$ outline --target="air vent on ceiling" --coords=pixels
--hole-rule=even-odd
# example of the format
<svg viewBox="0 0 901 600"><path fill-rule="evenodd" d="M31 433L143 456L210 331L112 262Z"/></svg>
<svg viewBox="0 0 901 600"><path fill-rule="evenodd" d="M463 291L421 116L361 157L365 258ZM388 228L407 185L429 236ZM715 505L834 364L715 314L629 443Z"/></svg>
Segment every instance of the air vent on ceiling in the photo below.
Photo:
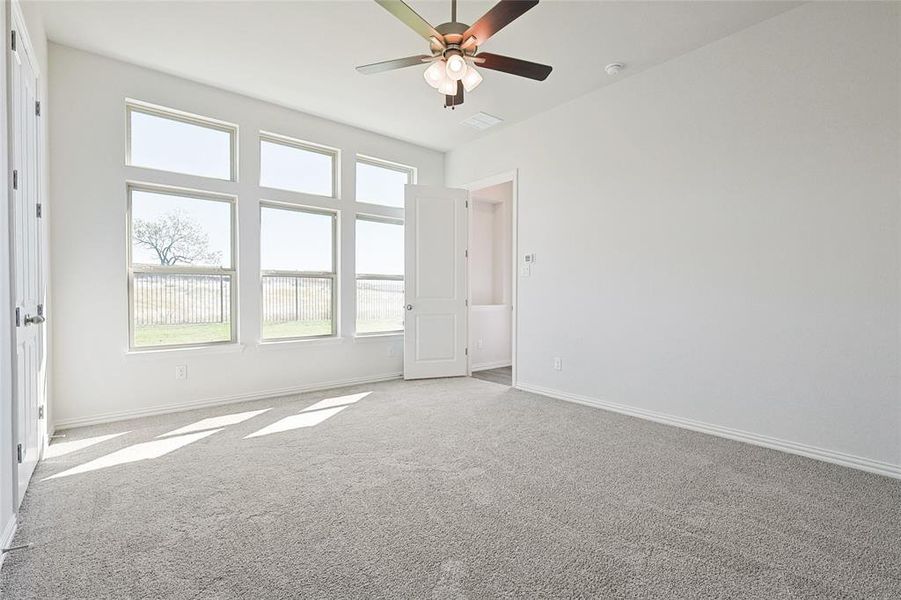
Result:
<svg viewBox="0 0 901 600"><path fill-rule="evenodd" d="M503 119L483 112L479 112L461 122L463 125L480 130L484 130L494 126L502 122Z"/></svg>

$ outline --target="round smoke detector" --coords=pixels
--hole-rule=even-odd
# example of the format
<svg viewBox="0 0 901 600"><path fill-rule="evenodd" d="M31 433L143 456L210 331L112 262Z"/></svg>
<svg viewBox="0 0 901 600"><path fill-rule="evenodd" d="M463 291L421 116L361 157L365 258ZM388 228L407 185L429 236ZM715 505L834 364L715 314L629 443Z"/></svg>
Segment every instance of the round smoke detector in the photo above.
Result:
<svg viewBox="0 0 901 600"><path fill-rule="evenodd" d="M621 63L613 63L606 65L605 70L607 74L613 76L618 74L621 72L625 65Z"/></svg>

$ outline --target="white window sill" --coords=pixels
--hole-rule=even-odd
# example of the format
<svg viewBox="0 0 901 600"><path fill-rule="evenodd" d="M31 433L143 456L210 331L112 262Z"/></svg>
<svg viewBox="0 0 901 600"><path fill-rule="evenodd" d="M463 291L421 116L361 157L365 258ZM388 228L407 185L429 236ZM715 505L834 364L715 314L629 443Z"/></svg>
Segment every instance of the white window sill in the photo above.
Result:
<svg viewBox="0 0 901 600"><path fill-rule="evenodd" d="M243 353L246 345L237 343L229 343L227 344L213 344L205 346L201 346L180 348L151 348L144 350L129 350L125 352L125 356L126 360L154 360L174 358L182 358L211 355L220 354L228 354Z"/></svg>
<svg viewBox="0 0 901 600"><path fill-rule="evenodd" d="M402 332L390 332L382 333L362 334L356 335L353 339L354 343L372 343L399 340L403 340L404 333Z"/></svg>
<svg viewBox="0 0 901 600"><path fill-rule="evenodd" d="M257 345L258 349L262 351L283 350L287 350L314 347L339 345L345 343L345 338L334 336L325 337L302 339L272 340L262 341Z"/></svg>

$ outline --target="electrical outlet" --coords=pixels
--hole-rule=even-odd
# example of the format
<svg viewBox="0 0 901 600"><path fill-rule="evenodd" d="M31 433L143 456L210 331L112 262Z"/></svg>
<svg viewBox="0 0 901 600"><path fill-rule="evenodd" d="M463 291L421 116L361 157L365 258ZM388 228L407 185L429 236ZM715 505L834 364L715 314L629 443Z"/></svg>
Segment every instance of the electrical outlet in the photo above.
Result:
<svg viewBox="0 0 901 600"><path fill-rule="evenodd" d="M559 357L555 357L553 362L553 366L554 370L561 371L562 369L562 359Z"/></svg>
<svg viewBox="0 0 901 600"><path fill-rule="evenodd" d="M175 368L175 380L185 380L187 377L187 365L177 365Z"/></svg>
<svg viewBox="0 0 901 600"><path fill-rule="evenodd" d="M478 339L477 342L477 347L478 349L482 349L483 347L483 341L482 339Z"/></svg>

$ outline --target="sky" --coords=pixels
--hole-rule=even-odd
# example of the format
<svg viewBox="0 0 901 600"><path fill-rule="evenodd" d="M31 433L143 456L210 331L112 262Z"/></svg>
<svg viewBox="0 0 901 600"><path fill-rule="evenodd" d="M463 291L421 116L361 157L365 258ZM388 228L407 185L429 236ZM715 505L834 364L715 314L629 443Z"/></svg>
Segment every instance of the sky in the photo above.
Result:
<svg viewBox="0 0 901 600"><path fill-rule="evenodd" d="M131 164L157 169L223 179L231 179L231 140L228 132L138 112L131 111ZM332 271L332 235L331 216L267 207L261 207L261 270ZM260 140L260 186L327 196L333 196L333 156ZM132 196L133 219L152 220L178 209L199 225L208 236L210 250L221 252L222 265L200 265L230 268L230 204L225 202L134 190ZM358 273L403 275L403 226L358 219L356 226L357 245L356 254ZM395 207L404 207L404 187L409 173L358 162L356 166L356 201ZM158 264L154 251L133 245L134 263Z"/></svg>

